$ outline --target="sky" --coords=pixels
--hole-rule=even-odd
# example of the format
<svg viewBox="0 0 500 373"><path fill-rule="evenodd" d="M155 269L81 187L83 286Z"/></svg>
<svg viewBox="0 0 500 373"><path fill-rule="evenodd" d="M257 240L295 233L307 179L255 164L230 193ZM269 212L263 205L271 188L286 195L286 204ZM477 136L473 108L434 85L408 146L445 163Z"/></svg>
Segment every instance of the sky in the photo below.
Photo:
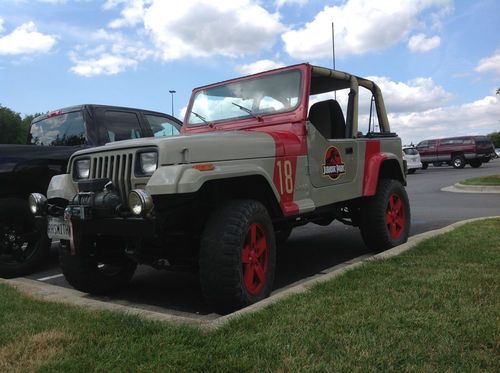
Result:
<svg viewBox="0 0 500 373"><path fill-rule="evenodd" d="M374 80L382 89L391 127L407 143L438 137L472 134L485 134L500 130L500 94L495 93L500 86L500 0L338 0L334 1L306 0L39 0L0 0L0 104L24 115L46 112L73 105L89 103L129 106L172 113L172 94L168 92L175 89L173 114L182 120L192 89L207 84L278 67L305 62L326 67L332 67L331 22L335 24L336 69Z"/></svg>

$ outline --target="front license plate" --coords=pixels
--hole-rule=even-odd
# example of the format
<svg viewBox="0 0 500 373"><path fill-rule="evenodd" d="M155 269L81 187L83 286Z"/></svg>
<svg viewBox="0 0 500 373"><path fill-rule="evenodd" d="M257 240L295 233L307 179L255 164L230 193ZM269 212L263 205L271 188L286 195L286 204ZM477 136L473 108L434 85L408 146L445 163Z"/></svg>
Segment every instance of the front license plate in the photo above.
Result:
<svg viewBox="0 0 500 373"><path fill-rule="evenodd" d="M62 218L49 217L48 220L47 233L50 239L56 239L71 240L71 232L70 228L69 223Z"/></svg>

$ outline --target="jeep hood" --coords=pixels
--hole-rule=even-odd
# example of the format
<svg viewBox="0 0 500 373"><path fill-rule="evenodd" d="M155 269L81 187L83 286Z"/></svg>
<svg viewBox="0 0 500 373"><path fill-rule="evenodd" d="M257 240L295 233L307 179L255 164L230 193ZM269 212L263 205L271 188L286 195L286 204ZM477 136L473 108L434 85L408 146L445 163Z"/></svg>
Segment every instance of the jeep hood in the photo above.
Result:
<svg viewBox="0 0 500 373"><path fill-rule="evenodd" d="M192 135L186 135L164 138L135 139L109 143L107 145L76 153L75 156L80 156L86 154L114 150L153 147L158 149L159 155L159 165L167 165L185 163L213 162L218 161L272 157L276 156L276 143L272 136L262 132L242 131L233 131L229 132L219 131Z"/></svg>

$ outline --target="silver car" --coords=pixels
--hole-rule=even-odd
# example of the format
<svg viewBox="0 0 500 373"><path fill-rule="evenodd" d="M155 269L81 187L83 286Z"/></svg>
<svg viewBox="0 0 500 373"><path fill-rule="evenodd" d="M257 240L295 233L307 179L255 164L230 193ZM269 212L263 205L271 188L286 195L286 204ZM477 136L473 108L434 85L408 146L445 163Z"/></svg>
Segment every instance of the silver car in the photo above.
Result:
<svg viewBox="0 0 500 373"><path fill-rule="evenodd" d="M420 155L416 148L412 146L404 146L402 150L403 150L403 159L406 161L407 165L408 174L412 174L416 172L416 170L422 168L422 164L421 162Z"/></svg>

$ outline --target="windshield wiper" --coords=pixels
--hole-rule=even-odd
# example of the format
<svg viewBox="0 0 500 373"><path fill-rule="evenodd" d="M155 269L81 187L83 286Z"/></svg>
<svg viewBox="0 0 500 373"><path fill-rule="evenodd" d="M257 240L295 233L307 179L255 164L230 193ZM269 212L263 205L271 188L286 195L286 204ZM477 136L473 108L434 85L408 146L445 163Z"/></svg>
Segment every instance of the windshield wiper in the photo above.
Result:
<svg viewBox="0 0 500 373"><path fill-rule="evenodd" d="M254 113L249 109L234 102L231 103L236 106L242 110L249 114L253 117L257 119L258 121L262 121L262 118Z"/></svg>
<svg viewBox="0 0 500 373"><path fill-rule="evenodd" d="M193 111L190 112L196 116L196 117L200 119L207 125L211 128L215 128L214 127L213 123L210 122L206 120L206 118L199 114Z"/></svg>

